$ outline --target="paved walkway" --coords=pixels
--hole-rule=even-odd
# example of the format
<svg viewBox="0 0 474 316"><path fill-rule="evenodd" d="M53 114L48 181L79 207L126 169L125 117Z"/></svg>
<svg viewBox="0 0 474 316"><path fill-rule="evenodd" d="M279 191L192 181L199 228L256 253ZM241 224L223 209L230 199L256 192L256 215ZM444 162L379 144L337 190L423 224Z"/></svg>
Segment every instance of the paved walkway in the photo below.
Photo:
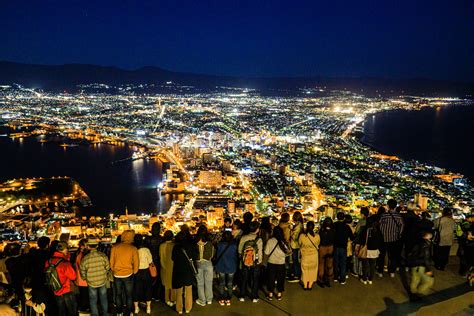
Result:
<svg viewBox="0 0 474 316"><path fill-rule="evenodd" d="M431 293L420 302L414 303L409 302L407 294L402 283L402 276L398 274L394 279L385 276L381 278L376 276L373 285L364 285L351 276L345 285L335 284L330 288L321 289L315 285L312 291L303 291L296 283L286 283L286 290L282 301L274 300L270 302L262 299L257 303L253 303L248 300L240 303L234 296L231 306L220 306L214 301L212 305L204 307L194 304L190 315L210 315L214 316L223 315L248 315L252 316L267 315L275 316L298 315L428 315L474 315L474 287L470 288L464 279L455 273L457 266L449 265L446 271L435 271L435 284ZM175 311L160 302L153 305L153 315L178 315Z"/></svg>

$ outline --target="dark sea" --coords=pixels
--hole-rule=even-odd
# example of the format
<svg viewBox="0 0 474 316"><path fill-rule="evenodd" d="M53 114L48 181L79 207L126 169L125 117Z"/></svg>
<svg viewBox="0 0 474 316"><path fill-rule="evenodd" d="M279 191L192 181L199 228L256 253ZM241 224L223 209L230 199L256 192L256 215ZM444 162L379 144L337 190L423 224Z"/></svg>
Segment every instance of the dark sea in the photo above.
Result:
<svg viewBox="0 0 474 316"><path fill-rule="evenodd" d="M436 108L424 108L418 111L397 110L382 112L368 117L364 124L364 135L361 141L377 150L390 155L396 155L402 158L416 160L445 168L450 171L460 173L469 178L471 185L474 180L474 105L453 105Z"/></svg>
<svg viewBox="0 0 474 316"><path fill-rule="evenodd" d="M0 182L15 178L65 176L69 176L76 179L89 196L93 205L86 215L98 215L105 216L110 213L123 214L126 206L130 213L152 213L164 211L169 207L169 197L161 196L155 187L162 181L163 166L159 160L139 160L114 163L115 161L131 157L134 150L133 146L114 146L105 144L85 145L63 148L59 142L40 143L36 137L30 137L22 139L13 139L2 136L0 140ZM0 126L0 135L12 131Z"/></svg>

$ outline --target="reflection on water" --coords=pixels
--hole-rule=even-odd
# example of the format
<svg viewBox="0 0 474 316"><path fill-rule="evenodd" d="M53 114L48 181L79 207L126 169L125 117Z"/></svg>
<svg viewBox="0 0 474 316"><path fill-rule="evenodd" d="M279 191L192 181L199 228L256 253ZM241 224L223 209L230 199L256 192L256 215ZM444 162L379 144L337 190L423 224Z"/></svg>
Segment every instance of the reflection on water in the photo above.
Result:
<svg viewBox="0 0 474 316"><path fill-rule="evenodd" d="M419 111L410 111L398 110L379 113L368 118L364 124L364 136L361 141L385 153L399 156L406 159L414 159L446 168L452 171L462 173L472 181L474 177L474 148L471 143L474 135L474 106L448 106L434 108L425 108Z"/></svg>
<svg viewBox="0 0 474 316"><path fill-rule="evenodd" d="M104 216L111 212L121 214L127 206L130 213L146 213L167 211L172 198L159 195L156 185L162 181L162 163L158 160L143 160L129 161L112 164L112 162L130 157L133 153L133 148L127 145L115 146L104 144L96 144L87 146L65 147L60 147L58 142L39 143L39 138L29 138L13 140L7 137L0 137L0 182L8 179L30 177L71 176L77 180L90 197L94 206L91 211L95 214ZM4 128L0 128L0 134L9 132Z"/></svg>

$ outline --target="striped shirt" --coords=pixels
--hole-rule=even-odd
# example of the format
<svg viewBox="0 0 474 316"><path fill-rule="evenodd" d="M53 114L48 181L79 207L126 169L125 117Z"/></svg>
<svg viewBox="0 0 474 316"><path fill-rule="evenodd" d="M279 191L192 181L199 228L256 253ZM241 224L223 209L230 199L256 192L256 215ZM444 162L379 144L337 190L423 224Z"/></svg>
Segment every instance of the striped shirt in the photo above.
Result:
<svg viewBox="0 0 474 316"><path fill-rule="evenodd" d="M84 257L79 266L80 270L81 277L86 281L89 286L94 287L101 287L106 284L108 273L110 269L109 261L106 255L96 250L92 250L89 254Z"/></svg>
<svg viewBox="0 0 474 316"><path fill-rule="evenodd" d="M383 236L384 242L392 242L397 241L401 239L404 226L404 222L402 216L397 212L393 211L389 211L381 215L380 222L380 229Z"/></svg>

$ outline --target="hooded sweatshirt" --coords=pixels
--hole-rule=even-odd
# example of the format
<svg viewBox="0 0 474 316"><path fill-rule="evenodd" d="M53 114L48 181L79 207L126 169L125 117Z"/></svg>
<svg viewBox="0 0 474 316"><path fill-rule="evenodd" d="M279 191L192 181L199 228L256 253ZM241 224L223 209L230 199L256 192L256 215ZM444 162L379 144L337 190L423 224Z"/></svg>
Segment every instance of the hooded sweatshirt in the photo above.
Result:
<svg viewBox="0 0 474 316"><path fill-rule="evenodd" d="M121 242L113 246L111 251L110 262L110 266L114 276L118 278L125 278L137 273L139 268L139 260L138 251L136 247L132 245L134 238L135 234L133 230L128 230L123 232L121 238Z"/></svg>

